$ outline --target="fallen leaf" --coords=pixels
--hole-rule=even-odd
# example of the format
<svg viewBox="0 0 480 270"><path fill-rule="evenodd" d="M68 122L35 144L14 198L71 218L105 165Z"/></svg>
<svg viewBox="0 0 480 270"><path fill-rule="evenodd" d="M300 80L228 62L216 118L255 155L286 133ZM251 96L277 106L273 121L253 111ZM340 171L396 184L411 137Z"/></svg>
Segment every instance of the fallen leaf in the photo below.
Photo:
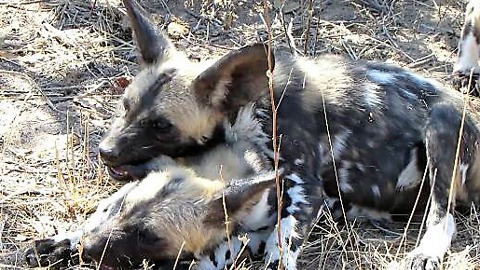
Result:
<svg viewBox="0 0 480 270"><path fill-rule="evenodd" d="M170 37L175 38L180 38L188 34L189 30L188 24L184 22L177 18L172 18L172 22L169 23L167 27L167 32Z"/></svg>

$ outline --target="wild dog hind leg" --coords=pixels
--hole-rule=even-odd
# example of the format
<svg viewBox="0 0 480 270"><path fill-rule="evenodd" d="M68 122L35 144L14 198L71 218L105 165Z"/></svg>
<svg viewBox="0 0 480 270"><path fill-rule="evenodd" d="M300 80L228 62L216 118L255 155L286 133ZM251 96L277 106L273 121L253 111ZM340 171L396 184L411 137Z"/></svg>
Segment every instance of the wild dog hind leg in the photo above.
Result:
<svg viewBox="0 0 480 270"><path fill-rule="evenodd" d="M478 147L477 141L480 137L471 119L467 117L464 123L459 145L459 136L462 123L462 113L450 104L438 104L431 109L425 132L425 140L431 189L431 203L428 213L426 231L417 248L409 254L412 261L411 268L417 270L425 270L438 269L444 256L449 248L453 237L456 232L456 226L453 214L456 202L460 200L469 200L468 185L473 175L468 169L474 169L473 163Z"/></svg>

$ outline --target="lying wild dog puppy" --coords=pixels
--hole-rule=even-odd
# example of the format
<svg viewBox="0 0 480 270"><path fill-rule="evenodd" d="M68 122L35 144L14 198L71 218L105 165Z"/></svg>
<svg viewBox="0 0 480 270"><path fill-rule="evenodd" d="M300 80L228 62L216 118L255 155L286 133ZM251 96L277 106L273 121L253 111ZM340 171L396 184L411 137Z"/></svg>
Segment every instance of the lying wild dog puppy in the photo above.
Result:
<svg viewBox="0 0 480 270"><path fill-rule="evenodd" d="M226 141L228 145L218 145L202 155L186 158L180 162L164 156L150 161L147 167L154 170L148 173L144 179L128 183L109 197L101 201L97 209L78 231L38 241L26 253L27 262L31 266L57 264L63 268L72 258L78 244L82 243L82 254L84 258L96 261L102 269L126 269L141 268L144 260L166 269L172 269L177 257L184 260L191 257L200 261L196 269L213 269L208 259L202 258L215 248L230 250L234 254L238 253L244 244L236 237L231 239L230 246L223 244L232 231L248 234L250 239L249 248L254 251L258 249L264 233L256 231L260 228L266 230L274 225L275 215L261 216L255 214L255 207L261 207L268 199L269 190L273 187L273 175L263 153L247 139L255 137L260 141L264 140L264 133L250 116L252 108L246 108L239 115L233 127L226 124ZM232 263L235 257L231 256L224 263ZM225 224L227 214L229 224Z"/></svg>
<svg viewBox="0 0 480 270"><path fill-rule="evenodd" d="M280 191L282 202L280 220L266 241L264 259L272 270L280 263L287 269L297 269L297 259L306 236L317 217L322 214L324 202L341 198L345 207L353 205L392 212L411 207L422 182L423 171L427 170L432 192L432 199L427 222L427 229L418 247L410 253L412 269L434 269L439 267L442 259L449 247L456 229L453 214L456 204L479 202L480 184L478 148L479 132L478 104L473 100L463 126L461 110L463 99L457 92L443 89L429 80L403 69L378 63L355 62L334 56L323 56L316 59L293 57L275 57L267 54L263 44L255 44L238 49L213 62L192 63L173 47L170 41L152 24L135 1L124 0L144 67L126 91L122 100L123 107L100 146L100 153L112 177L125 180L131 178L131 168L144 164L161 154L176 157L192 156L210 150L224 141L223 121L235 123L238 112L245 106L254 106L251 114L270 140L273 136L272 125L273 120L266 71L274 66L273 81L277 131L280 148L279 166L282 170ZM203 260L208 269L223 269L228 258L234 257L233 252L225 252L222 244ZM275 211L276 204L268 200L256 206L250 213L265 217ZM259 144L262 152L273 162L273 150L269 139Z"/></svg>
<svg viewBox="0 0 480 270"><path fill-rule="evenodd" d="M453 75L457 77L455 84L457 88L465 89L473 95L478 97L480 95L477 84L477 81L480 75L480 67L478 66L478 62L480 54L480 2L477 0L470 0L466 8L465 16L466 16L461 35L458 47L458 57L454 66Z"/></svg>

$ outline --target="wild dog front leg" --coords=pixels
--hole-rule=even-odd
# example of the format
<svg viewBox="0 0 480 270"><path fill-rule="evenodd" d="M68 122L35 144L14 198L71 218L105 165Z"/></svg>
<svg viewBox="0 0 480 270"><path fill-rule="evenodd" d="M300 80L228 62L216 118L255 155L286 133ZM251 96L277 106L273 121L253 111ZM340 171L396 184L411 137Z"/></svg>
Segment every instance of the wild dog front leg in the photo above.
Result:
<svg viewBox="0 0 480 270"><path fill-rule="evenodd" d="M464 23L458 47L458 57L454 66L453 75L458 77L454 83L459 90L468 91L476 96L480 96L475 83L480 75L480 68L478 64L480 53L480 3L475 0L471 0L467 6L465 23ZM470 89L465 88L470 85ZM472 73L472 78L469 77Z"/></svg>
<svg viewBox="0 0 480 270"><path fill-rule="evenodd" d="M300 173L298 172L289 174L284 177L284 189L282 201L282 207L280 223L276 225L274 230L267 241L265 253L265 262L268 263L268 268L273 270L278 268L281 260L281 268L289 270L293 270L297 269L297 260L312 224L315 220L316 214L315 210L319 210L322 203L322 196L313 193L312 190L307 191L305 185L313 181L320 185L320 181L307 173ZM313 191L319 191L316 187Z"/></svg>
<svg viewBox="0 0 480 270"><path fill-rule="evenodd" d="M209 256L201 256L197 264L194 269L197 270L221 270L227 267L232 268L232 264L238 266L243 262L242 256L244 251L248 251L252 255L257 255L262 246L264 246L267 239L270 234L270 230L265 231L260 231L245 233L241 233L237 235L232 235L228 241L226 240L219 245Z"/></svg>
<svg viewBox="0 0 480 270"><path fill-rule="evenodd" d="M459 152L457 150L462 118L461 112L446 103L434 106L431 110L427 124L425 136L429 170L430 182L432 188L431 205L428 214L426 232L419 245L410 255L412 262L411 268L417 270L429 270L439 268L442 259L449 248L453 237L456 231L456 226L453 214L457 192L463 189L468 177L467 170L476 148L475 137L479 137L470 118L465 119ZM454 168L457 156L458 156L457 169Z"/></svg>

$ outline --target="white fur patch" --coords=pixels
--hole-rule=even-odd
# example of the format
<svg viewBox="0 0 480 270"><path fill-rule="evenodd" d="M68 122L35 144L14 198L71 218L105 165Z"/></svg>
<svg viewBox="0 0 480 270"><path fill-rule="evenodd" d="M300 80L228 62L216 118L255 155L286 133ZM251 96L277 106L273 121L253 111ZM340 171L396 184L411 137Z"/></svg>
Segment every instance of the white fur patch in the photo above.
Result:
<svg viewBox="0 0 480 270"><path fill-rule="evenodd" d="M297 211L301 209L300 208L297 204L298 203L306 204L308 203L305 198L305 195L304 190L302 186L297 185L287 190L287 193L291 199L292 203L289 207L286 208L289 213L292 213Z"/></svg>
<svg viewBox="0 0 480 270"><path fill-rule="evenodd" d="M247 234L248 242L247 246L248 246L253 254L258 254L261 244L266 242L271 233L271 230L264 230L266 231L255 232L251 232Z"/></svg>
<svg viewBox="0 0 480 270"><path fill-rule="evenodd" d="M296 231L296 226L298 222L293 215L289 215L289 216L282 218L273 231L267 241L266 246L266 253L265 262L273 262L277 261L282 257L283 266L287 270L296 270L296 264L297 258L300 252L300 246L294 251L290 250L292 239L300 237ZM297 174L293 173L286 177L297 184L287 190L287 193L291 200L291 205L285 209L291 214L301 209L298 204L309 204L305 197L305 192L302 185L304 182ZM282 254L280 257L280 252L278 240L278 231L280 227L281 231L281 246Z"/></svg>
<svg viewBox="0 0 480 270"><path fill-rule="evenodd" d="M375 108L381 107L383 103L382 99L380 96L380 91L379 93L380 87L377 85L373 84L369 83L371 84L366 84L364 87L364 102L370 106L370 107Z"/></svg>
<svg viewBox="0 0 480 270"><path fill-rule="evenodd" d="M67 239L70 241L70 249L75 249L77 244L79 244L81 238L83 234L83 231L81 230L76 230L78 231L70 232L66 232L65 234L61 234L53 236L52 239L57 243Z"/></svg>
<svg viewBox="0 0 480 270"><path fill-rule="evenodd" d="M304 164L304 160L302 159L295 159L294 162L294 164L298 166Z"/></svg>
<svg viewBox="0 0 480 270"><path fill-rule="evenodd" d="M329 147L328 147L323 143L319 143L318 147L318 151L321 158L322 157L320 160L320 164L323 165L327 164L332 161L331 153L330 152Z"/></svg>
<svg viewBox="0 0 480 270"><path fill-rule="evenodd" d="M291 239L300 237L296 231L296 226L298 222L292 215L282 218L279 225L281 229L282 246L281 250L283 251L282 258L284 269L289 270L295 270L298 268L296 266L297 258L300 252L299 248L294 251L290 251ZM272 233L267 241L266 246L266 253L265 262L271 262L278 261L280 258L279 246L278 241L278 227L276 227Z"/></svg>
<svg viewBox="0 0 480 270"><path fill-rule="evenodd" d="M291 204L290 206L286 208L289 213L293 213L299 210L300 210L299 203L304 204L308 204L308 202L305 197L305 191L302 185L304 182L297 174L293 173L294 174L291 174L286 177L296 183L297 184L287 190L287 194L288 194L291 200Z"/></svg>
<svg viewBox="0 0 480 270"><path fill-rule="evenodd" d="M155 171L150 173L134 188L130 190L126 196L125 201L126 205L135 205L139 202L154 199L160 190L169 183L171 179L180 178L188 178L189 176L187 170L182 167L172 167L174 166L168 168L168 170L162 171Z"/></svg>
<svg viewBox="0 0 480 270"><path fill-rule="evenodd" d="M347 141L350 135L351 135L351 131L349 130L343 130L334 136L332 144L334 158L339 158L341 154L346 147Z"/></svg>
<svg viewBox="0 0 480 270"><path fill-rule="evenodd" d="M381 196L380 189L378 185L372 185L371 188L372 192L375 197L380 198Z"/></svg>
<svg viewBox="0 0 480 270"><path fill-rule="evenodd" d="M355 165L360 171L365 172L365 166L364 165L360 163L356 163Z"/></svg>
<svg viewBox="0 0 480 270"><path fill-rule="evenodd" d="M85 223L83 227L84 232L88 233L94 230L104 224L110 218L116 214L112 212L115 208L117 211L121 208L119 204L123 204L123 199L127 193L137 186L138 181L128 183L123 186L117 191L108 197L100 201L95 212L89 216Z"/></svg>
<svg viewBox="0 0 480 270"><path fill-rule="evenodd" d="M348 183L349 182L345 180L341 180L339 186L340 186L340 190L344 193L350 193L354 191L353 187Z"/></svg>
<svg viewBox="0 0 480 270"><path fill-rule="evenodd" d="M458 72L466 75L470 73L471 69L478 73L479 71L478 60L479 58L480 46L477 42L475 36L474 38L473 32L471 32L464 36L459 45L462 53L460 54L458 59L454 67L453 73L457 73Z"/></svg>
<svg viewBox="0 0 480 270"><path fill-rule="evenodd" d="M261 148L262 152L272 158L274 154L272 150L268 147L270 139L268 135L262 130L262 125L254 114L261 115L265 112L255 108L253 103L246 105L239 110L237 117L232 127L228 121L224 122L226 141L232 143L238 142L240 140L245 140L256 145Z"/></svg>
<svg viewBox="0 0 480 270"><path fill-rule="evenodd" d="M227 265L232 264L239 253L243 245L242 241L236 237L232 237L229 242L225 241L216 249L214 253L215 263L211 261L209 256L202 256L199 261L194 268L196 270L220 270L224 269ZM226 257L227 252L230 252L230 256L227 260Z"/></svg>
<svg viewBox="0 0 480 270"><path fill-rule="evenodd" d="M460 166L461 180L462 187L464 185L465 185L466 180L467 176L467 172L468 172L469 165L467 164L462 163Z"/></svg>
<svg viewBox="0 0 480 270"><path fill-rule="evenodd" d="M402 171L399 176L397 181L396 188L396 189L400 190L404 190L416 187L421 181L423 176L422 172L419 171L417 167L417 161L418 163L417 156L417 149L415 149L411 151L411 154L410 161L407 165Z"/></svg>
<svg viewBox="0 0 480 270"><path fill-rule="evenodd" d="M371 78L372 81L379 83L392 83L395 79L395 78L394 74L391 73L372 69L374 70L368 70L367 72L367 76Z"/></svg>
<svg viewBox="0 0 480 270"><path fill-rule="evenodd" d="M438 224L428 227L426 232L421 241L419 246L411 252L410 256L422 255L432 259L431 260L441 260L449 248L451 244L452 238L456 231L456 225L452 214L448 213Z"/></svg>
<svg viewBox="0 0 480 270"><path fill-rule="evenodd" d="M201 256L196 264L193 269L198 270L221 270L226 269L227 266L232 264L237 258L244 245L246 244L254 254L258 253L261 243L266 242L267 239L271 232L269 231L262 232L253 232L245 234L239 234L239 237L232 237L229 244L227 241L222 242L215 250L213 254L215 262L211 261L210 256ZM241 240L240 237L245 239L247 241L246 243ZM227 260L227 252L230 252L229 258ZM234 267L230 268L233 269Z"/></svg>
<svg viewBox="0 0 480 270"><path fill-rule="evenodd" d="M344 161L343 163L342 161L342 166L339 170L338 168L339 186L341 191L345 193L350 193L354 191L352 186L350 185L349 180L350 179L349 177L350 175L349 170L351 167L351 166L350 162Z"/></svg>
<svg viewBox="0 0 480 270"><path fill-rule="evenodd" d="M289 175L288 174L287 178L293 181L297 184L303 184L304 182L297 174L293 173Z"/></svg>
<svg viewBox="0 0 480 270"><path fill-rule="evenodd" d="M271 207L268 203L268 197L271 189L267 189L263 194L259 202L251 208L248 215L243 218L240 222L243 229L254 231L262 227L274 225L276 218L276 214L269 216L268 215Z"/></svg>
<svg viewBox="0 0 480 270"><path fill-rule="evenodd" d="M405 73L404 74L413 78L416 82L416 83L424 85L430 85L437 89L442 89L443 87L439 82L434 80L430 78L427 78L423 76L413 72L405 71ZM412 93L406 91L404 92L409 94L407 95L411 95L411 97L416 98Z"/></svg>

